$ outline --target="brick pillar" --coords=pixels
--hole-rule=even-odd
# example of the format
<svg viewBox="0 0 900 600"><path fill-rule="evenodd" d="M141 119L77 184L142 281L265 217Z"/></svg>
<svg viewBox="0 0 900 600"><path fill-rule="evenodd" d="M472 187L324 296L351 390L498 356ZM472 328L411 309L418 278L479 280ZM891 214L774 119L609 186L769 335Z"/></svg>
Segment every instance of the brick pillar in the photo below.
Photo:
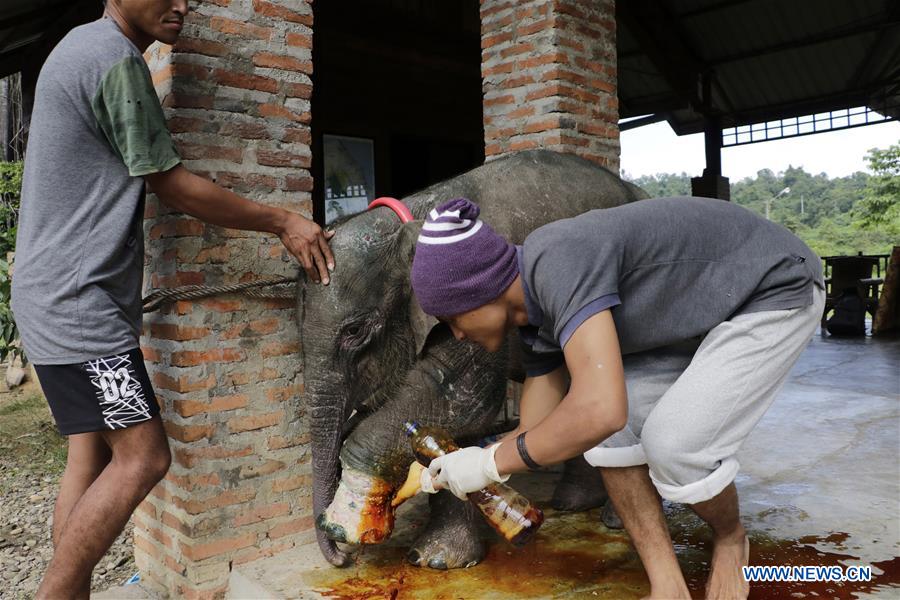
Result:
<svg viewBox="0 0 900 600"><path fill-rule="evenodd" d="M135 517L135 556L144 581L176 597L213 598L224 596L231 566L273 554L313 539L308 422L300 397L302 390L294 301L265 301L229 295L200 301L183 301L145 317L142 346L163 412L173 454L172 471L140 507ZM312 0L204 0L189 17L182 36L173 49L156 44L146 56L185 166L255 200L311 215L310 132ZM222 229L171 211L150 197L145 222L147 249L145 287L154 289L190 284L217 285L295 273L298 268L274 236Z"/></svg>
<svg viewBox="0 0 900 600"><path fill-rule="evenodd" d="M486 159L490 160L511 152L539 147L582 156L618 172L619 156L615 6L614 0L481 0L482 62Z"/></svg>

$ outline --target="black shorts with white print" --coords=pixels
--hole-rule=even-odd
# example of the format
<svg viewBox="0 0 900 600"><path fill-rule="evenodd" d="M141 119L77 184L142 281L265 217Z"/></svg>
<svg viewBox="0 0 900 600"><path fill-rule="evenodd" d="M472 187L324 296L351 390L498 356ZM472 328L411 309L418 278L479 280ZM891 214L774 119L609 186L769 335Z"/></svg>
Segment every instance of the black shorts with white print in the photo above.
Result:
<svg viewBox="0 0 900 600"><path fill-rule="evenodd" d="M69 365L35 365L35 369L60 433L64 435L125 428L151 419L159 413L159 407L146 370L140 348L128 352Z"/></svg>

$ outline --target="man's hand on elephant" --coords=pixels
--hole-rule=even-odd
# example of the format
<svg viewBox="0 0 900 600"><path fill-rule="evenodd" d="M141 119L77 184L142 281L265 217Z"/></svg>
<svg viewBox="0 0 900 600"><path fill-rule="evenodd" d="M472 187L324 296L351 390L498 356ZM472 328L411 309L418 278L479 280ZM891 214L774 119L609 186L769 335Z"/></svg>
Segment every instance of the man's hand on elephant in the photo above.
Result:
<svg viewBox="0 0 900 600"><path fill-rule="evenodd" d="M510 475L502 476L498 473L494 457L499 443L487 448L473 447L464 448L434 459L427 470L423 470L420 483L423 491L431 493L447 488L456 496L462 500L467 500L467 494L480 490L492 483L506 482Z"/></svg>
<svg viewBox="0 0 900 600"><path fill-rule="evenodd" d="M329 271L334 270L334 259L328 243L334 232L325 232L314 222L304 218L298 214L287 211L279 236L285 247L297 258L312 281L321 282L326 285L330 282Z"/></svg>

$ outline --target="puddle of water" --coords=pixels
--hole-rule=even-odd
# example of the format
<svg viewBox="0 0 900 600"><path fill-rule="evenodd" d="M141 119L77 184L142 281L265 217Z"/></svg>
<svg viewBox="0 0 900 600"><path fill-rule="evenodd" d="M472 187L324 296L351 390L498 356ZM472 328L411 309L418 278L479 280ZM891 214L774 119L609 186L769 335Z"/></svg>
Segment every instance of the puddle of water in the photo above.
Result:
<svg viewBox="0 0 900 600"><path fill-rule="evenodd" d="M342 570L331 569L310 575L306 582L314 589L335 600L387 599L392 600L423 600L552 598L573 595L590 598L637 599L649 593L649 584L644 571L624 532L607 530L600 522L598 510L572 515L548 510L548 519L532 544L516 549L495 537L484 561L473 568L439 571L411 566L405 560L406 546L388 545L367 548L358 558L355 566ZM849 535L835 531L823 536L808 536L795 540L778 539L758 532L751 532L751 565L791 565L844 566L862 563L849 553L844 545ZM855 598L854 593L893 590L900 596L900 561L899 557L871 565L875 568L872 582L777 582L752 584L750 598L772 600L804 598ZM711 549L710 532L686 509L669 510L670 525L679 560L694 598L703 598Z"/></svg>

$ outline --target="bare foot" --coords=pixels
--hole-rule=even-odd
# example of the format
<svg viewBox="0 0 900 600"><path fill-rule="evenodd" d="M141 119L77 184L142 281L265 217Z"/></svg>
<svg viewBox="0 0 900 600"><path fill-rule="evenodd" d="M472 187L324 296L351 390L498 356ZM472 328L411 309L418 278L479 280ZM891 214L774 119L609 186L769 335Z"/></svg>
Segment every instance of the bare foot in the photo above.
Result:
<svg viewBox="0 0 900 600"><path fill-rule="evenodd" d="M706 600L746 600L749 594L749 583L744 579L741 567L749 565L749 541L742 527L733 534L715 540L710 573L706 589Z"/></svg>

